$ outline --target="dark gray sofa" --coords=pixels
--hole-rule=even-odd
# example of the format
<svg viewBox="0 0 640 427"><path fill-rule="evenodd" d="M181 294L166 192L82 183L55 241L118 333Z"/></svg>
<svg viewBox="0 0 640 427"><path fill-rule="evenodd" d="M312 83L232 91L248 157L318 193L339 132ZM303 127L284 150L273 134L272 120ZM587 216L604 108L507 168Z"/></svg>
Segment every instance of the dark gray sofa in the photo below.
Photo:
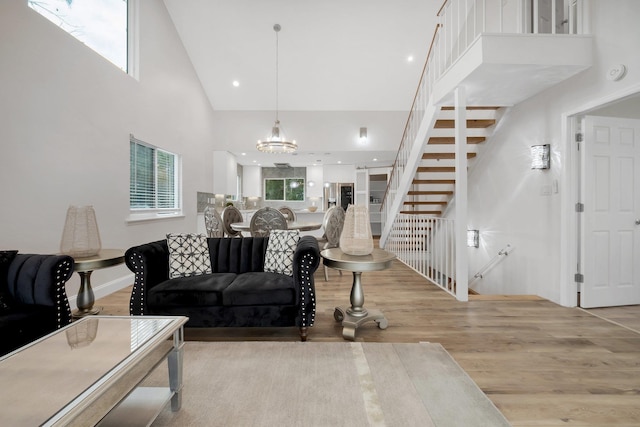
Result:
<svg viewBox="0 0 640 427"><path fill-rule="evenodd" d="M70 323L72 319L66 292L65 285L73 273L73 258L63 255L19 254L15 251L0 251L0 355L4 355L57 329Z"/></svg>
<svg viewBox="0 0 640 427"><path fill-rule="evenodd" d="M298 242L293 259L293 277L271 272L264 272L265 254L269 237L221 238L208 238L207 240L213 273L194 276L169 279L169 252L166 240L161 240L130 248L125 252L125 264L136 275L130 301L130 315L188 315L187 327L299 327L301 341L306 341L309 327L313 326L315 318L315 297L314 274L320 262L318 242L313 236L302 236Z"/></svg>

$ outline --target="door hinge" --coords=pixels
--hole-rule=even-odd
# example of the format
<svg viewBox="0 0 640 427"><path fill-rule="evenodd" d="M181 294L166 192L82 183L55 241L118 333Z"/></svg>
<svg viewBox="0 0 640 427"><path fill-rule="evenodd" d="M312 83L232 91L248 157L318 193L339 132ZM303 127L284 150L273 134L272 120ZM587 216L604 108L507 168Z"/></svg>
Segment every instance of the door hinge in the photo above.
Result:
<svg viewBox="0 0 640 427"><path fill-rule="evenodd" d="M574 276L574 281L578 283L584 283L584 275L580 273L576 273Z"/></svg>
<svg viewBox="0 0 640 427"><path fill-rule="evenodd" d="M585 212L584 211L584 204L579 202L575 204L575 211L579 213Z"/></svg>
<svg viewBox="0 0 640 427"><path fill-rule="evenodd" d="M583 134L581 133L576 133L576 142L582 142L583 140Z"/></svg>

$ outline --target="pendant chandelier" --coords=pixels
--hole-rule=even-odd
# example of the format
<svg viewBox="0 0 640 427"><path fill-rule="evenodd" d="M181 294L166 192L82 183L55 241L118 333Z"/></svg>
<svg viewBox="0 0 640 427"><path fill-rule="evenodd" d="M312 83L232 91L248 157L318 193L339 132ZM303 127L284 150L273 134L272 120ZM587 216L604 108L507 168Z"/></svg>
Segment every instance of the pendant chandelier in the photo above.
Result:
<svg viewBox="0 0 640 427"><path fill-rule="evenodd" d="M295 140L291 141L287 140L283 131L281 128L278 116L278 94L279 84L278 63L278 34L281 29L280 24L275 24L273 28L276 34L276 116L274 125L268 138L264 140L258 140L256 147L259 151L271 153L291 153L297 151L297 145Z"/></svg>

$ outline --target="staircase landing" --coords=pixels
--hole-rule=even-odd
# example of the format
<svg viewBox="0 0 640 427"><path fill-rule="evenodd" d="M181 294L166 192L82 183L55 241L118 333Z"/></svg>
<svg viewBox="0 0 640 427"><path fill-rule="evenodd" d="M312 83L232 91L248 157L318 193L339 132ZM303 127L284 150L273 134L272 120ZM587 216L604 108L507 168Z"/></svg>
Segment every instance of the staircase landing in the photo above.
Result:
<svg viewBox="0 0 640 427"><path fill-rule="evenodd" d="M592 37L587 35L543 34L482 34L471 44L467 50L440 79L434 87L432 102L436 105L453 105L453 91L458 86L464 86L466 91L467 105L476 105L513 106L567 79L592 66Z"/></svg>

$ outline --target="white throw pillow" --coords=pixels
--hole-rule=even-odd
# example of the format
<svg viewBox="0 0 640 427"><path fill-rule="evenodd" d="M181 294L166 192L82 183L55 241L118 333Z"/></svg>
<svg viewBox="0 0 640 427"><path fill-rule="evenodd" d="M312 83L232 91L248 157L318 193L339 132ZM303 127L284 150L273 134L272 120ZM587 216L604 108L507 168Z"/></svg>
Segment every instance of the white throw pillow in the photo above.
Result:
<svg viewBox="0 0 640 427"><path fill-rule="evenodd" d="M206 236L202 234L167 234L167 242L169 253L169 278L185 277L212 273L209 250Z"/></svg>
<svg viewBox="0 0 640 427"><path fill-rule="evenodd" d="M264 269L265 272L273 272L283 274L289 276L293 276L293 256L300 238L299 230L271 230L265 256Z"/></svg>

